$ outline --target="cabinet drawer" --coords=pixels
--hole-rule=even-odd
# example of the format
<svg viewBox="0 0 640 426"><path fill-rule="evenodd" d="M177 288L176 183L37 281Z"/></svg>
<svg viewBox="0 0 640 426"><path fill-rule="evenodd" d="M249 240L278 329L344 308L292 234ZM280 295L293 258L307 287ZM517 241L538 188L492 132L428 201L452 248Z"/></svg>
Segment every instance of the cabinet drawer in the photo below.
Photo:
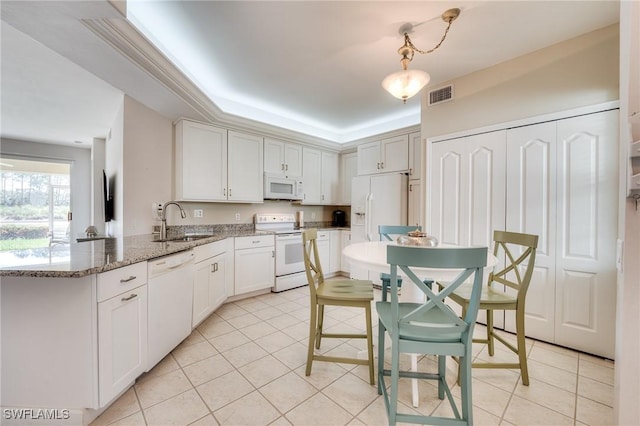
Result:
<svg viewBox="0 0 640 426"><path fill-rule="evenodd" d="M226 240L222 240L208 244L197 246L193 249L195 256L195 263L197 263L220 254L225 252L227 245Z"/></svg>
<svg viewBox="0 0 640 426"><path fill-rule="evenodd" d="M144 284L147 282L147 262L140 262L135 264L98 274L97 275L97 301L101 302L122 293Z"/></svg>
<svg viewBox="0 0 640 426"><path fill-rule="evenodd" d="M241 249L254 248L259 247L274 246L274 235L257 235L259 236L235 237L235 250Z"/></svg>

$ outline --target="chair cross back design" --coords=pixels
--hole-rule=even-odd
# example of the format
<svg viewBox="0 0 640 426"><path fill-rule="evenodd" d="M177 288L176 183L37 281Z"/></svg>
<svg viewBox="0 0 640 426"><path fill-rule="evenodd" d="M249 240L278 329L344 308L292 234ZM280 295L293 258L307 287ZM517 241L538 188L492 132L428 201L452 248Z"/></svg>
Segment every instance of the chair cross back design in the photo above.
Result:
<svg viewBox="0 0 640 426"><path fill-rule="evenodd" d="M371 318L371 303L373 299L373 283L368 280L334 279L325 281L320 261L320 257L317 246L317 229L304 230L302 235L305 269L310 291L310 326L307 359L305 375L310 376L313 360L320 361L367 365L369 369L370 384L375 384L374 374L373 338ZM326 333L323 328L325 306L334 306L364 308L365 312L365 333ZM345 357L331 356L315 353L314 348L320 350L322 338L357 339L366 339L368 359L357 358L357 354L353 358Z"/></svg>
<svg viewBox="0 0 640 426"><path fill-rule="evenodd" d="M403 225L379 225L378 229L380 241L393 241L392 235L405 235L409 232L418 230L418 232L422 230L421 226ZM390 274L386 273L381 273L380 275L382 295L382 301L387 301L387 293L389 288L390 278ZM402 278L398 277L398 287L402 287ZM425 280L425 284L431 287L431 280Z"/></svg>
<svg viewBox="0 0 640 426"><path fill-rule="evenodd" d="M523 385L529 385L529 380L526 356L525 331L525 304L526 296L534 269L538 239L537 235L500 231L494 231L494 255L498 256L501 251L504 255L505 267L488 275L487 285L483 287L478 310L486 310L487 316L487 333L486 338L475 338L474 342L487 344L489 355L493 356L495 352L494 340L498 341L518 356L518 362L474 362L472 367L481 368L495 368L520 369ZM500 335L495 333L493 326L493 310L515 311L516 323L516 347ZM450 297L454 301L462 306L464 312L469 303L469 287L464 287L453 292ZM505 292L502 285L516 292ZM519 256L514 254L516 249L522 251Z"/></svg>
<svg viewBox="0 0 640 426"><path fill-rule="evenodd" d="M482 282L482 273L487 261L487 247L461 248L432 248L389 245L387 249L387 260L391 267L391 283L390 302L382 301L375 303L379 316L378 379L378 393L384 395L390 425L398 422L436 424L472 424L471 375L471 351L473 330L477 314ZM438 397L443 400L446 394L455 418L398 413L398 385L400 377L434 380L438 381ZM407 371L400 371L399 358L400 353L430 354L438 356L438 373ZM444 303L444 299L469 279L473 279L472 299L466 314L461 318L448 306ZM446 356L457 356L461 362L461 413L452 395L446 379ZM401 273L425 294L423 301L418 303L399 302L397 291L398 273ZM454 277L441 292L435 294L419 276L420 273L433 273L433 269L448 269ZM391 370L384 369L386 331L391 338ZM386 386L385 376L391 378L389 391Z"/></svg>

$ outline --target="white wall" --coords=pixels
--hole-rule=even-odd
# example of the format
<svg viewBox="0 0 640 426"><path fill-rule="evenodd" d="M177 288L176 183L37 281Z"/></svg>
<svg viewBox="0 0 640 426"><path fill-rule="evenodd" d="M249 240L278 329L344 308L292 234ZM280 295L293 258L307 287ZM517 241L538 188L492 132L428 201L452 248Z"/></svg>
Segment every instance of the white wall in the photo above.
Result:
<svg viewBox="0 0 640 426"><path fill-rule="evenodd" d="M132 98L125 96L124 105L123 165L125 185L123 195L125 209L123 235L151 234L153 225L157 223L152 220L151 207L153 202L163 203L172 200L173 140L173 129L171 120L150 109Z"/></svg>
<svg viewBox="0 0 640 426"><path fill-rule="evenodd" d="M123 193L124 183L124 168L123 155L124 133L124 101L116 114L106 141L105 148L105 172L111 185L109 189L113 194L114 200L114 218L106 226L107 234L116 237L122 237L124 226L124 198Z"/></svg>
<svg viewBox="0 0 640 426"><path fill-rule="evenodd" d="M618 238L624 241L624 253L623 270L618 273L617 301L616 358L615 391L615 423L619 425L636 425L640 416L640 405L637 400L640 390L640 265L640 212L633 201L627 199L626 186L629 172L627 168L628 163L629 143L635 140L640 140L640 121L631 126L627 118L634 112L640 112L640 83L637 76L640 71L640 3L623 1L620 8L620 102L621 106L620 149L620 182L619 227Z"/></svg>
<svg viewBox="0 0 640 426"><path fill-rule="evenodd" d="M453 101L426 107L428 89L423 91L421 119L421 135L422 139L530 117L592 105L619 99L619 54L618 25L613 25L468 75L453 81L455 97Z"/></svg>
<svg viewBox="0 0 640 426"><path fill-rule="evenodd" d="M70 235L73 237L84 231L86 227L92 223L91 214L91 151L87 148L80 148L7 139L2 138L0 148L2 153L42 159L53 159L65 161L71 163L70 175L72 192L71 199L71 210L73 214L73 219L71 224Z"/></svg>

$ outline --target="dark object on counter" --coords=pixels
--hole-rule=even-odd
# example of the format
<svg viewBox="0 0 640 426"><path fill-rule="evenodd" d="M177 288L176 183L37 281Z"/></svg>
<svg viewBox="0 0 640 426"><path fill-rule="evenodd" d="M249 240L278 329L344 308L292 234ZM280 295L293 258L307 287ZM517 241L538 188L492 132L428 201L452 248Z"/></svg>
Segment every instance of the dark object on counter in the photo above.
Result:
<svg viewBox="0 0 640 426"><path fill-rule="evenodd" d="M336 210L333 212L332 219L332 226L344 227L346 224L346 215L344 211L340 210Z"/></svg>

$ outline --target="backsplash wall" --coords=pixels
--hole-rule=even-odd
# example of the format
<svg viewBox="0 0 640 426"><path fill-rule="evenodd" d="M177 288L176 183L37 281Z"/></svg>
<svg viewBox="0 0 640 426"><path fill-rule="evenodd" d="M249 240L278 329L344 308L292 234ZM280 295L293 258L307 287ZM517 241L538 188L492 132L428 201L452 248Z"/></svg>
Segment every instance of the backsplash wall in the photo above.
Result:
<svg viewBox="0 0 640 426"><path fill-rule="evenodd" d="M264 203L247 204L229 203L212 203L180 202L188 216L184 219L180 218L178 209L174 206L169 208L167 212L167 225L192 225L215 224L252 224L256 213L293 213L303 210L305 222L331 222L333 211L339 209L347 212L347 223L349 220L350 206L301 206L288 201L265 200ZM193 217L196 209L203 209L203 218ZM236 221L236 214L240 215L240 219Z"/></svg>

